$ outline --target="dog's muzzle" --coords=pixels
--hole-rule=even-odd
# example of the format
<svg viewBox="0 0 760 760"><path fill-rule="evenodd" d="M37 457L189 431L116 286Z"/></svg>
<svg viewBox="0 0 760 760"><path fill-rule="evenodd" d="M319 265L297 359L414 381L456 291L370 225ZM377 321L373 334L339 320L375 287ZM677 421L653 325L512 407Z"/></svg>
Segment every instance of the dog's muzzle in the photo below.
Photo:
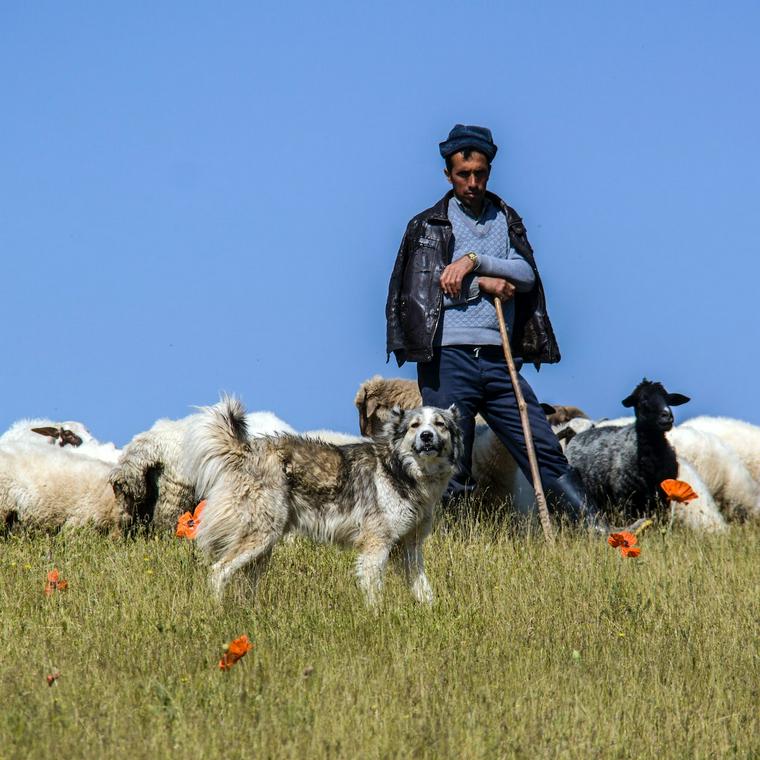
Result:
<svg viewBox="0 0 760 760"><path fill-rule="evenodd" d="M416 452L423 455L438 455L442 449L442 443L438 435L431 430L423 430L417 434L414 447Z"/></svg>

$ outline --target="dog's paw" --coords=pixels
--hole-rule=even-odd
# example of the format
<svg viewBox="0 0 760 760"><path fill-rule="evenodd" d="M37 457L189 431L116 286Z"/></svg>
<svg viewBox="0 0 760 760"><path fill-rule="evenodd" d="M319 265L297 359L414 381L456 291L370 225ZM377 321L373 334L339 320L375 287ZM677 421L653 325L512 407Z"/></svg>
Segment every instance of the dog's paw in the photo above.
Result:
<svg viewBox="0 0 760 760"><path fill-rule="evenodd" d="M435 599L433 591L427 578L425 575L420 575L414 582L411 589L413 597L421 604L432 605Z"/></svg>

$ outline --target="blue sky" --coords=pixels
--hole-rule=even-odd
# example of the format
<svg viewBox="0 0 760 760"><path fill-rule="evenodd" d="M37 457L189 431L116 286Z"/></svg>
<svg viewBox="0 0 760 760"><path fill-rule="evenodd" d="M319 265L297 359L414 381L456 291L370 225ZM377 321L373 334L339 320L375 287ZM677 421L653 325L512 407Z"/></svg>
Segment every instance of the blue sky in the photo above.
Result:
<svg viewBox="0 0 760 760"><path fill-rule="evenodd" d="M456 121L490 126L500 147L489 184L523 215L536 253L564 360L525 374L543 400L580 405L596 417L622 414L620 402L644 375L692 397L677 419L703 413L736 416L760 424L758 329L760 154L760 7L756 3L440 2L407 3L3 3L0 7L0 249L2 253L0 428L25 415L80 419L101 439L123 444L158 418L184 416L193 404L212 403L222 390L239 394L251 410L270 409L297 428L357 429L353 397L360 382L375 373L414 377L414 365L385 364L384 306L389 273L407 220L447 191L437 145Z"/></svg>

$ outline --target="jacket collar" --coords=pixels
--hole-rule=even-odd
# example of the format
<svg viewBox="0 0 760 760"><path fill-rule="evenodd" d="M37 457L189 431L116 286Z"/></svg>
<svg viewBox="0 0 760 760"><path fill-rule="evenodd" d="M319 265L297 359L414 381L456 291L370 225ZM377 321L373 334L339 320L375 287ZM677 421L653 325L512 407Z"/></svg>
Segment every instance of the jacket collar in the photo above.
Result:
<svg viewBox="0 0 760 760"><path fill-rule="evenodd" d="M435 221L443 223L449 223L448 212L448 205L450 200L454 195L453 190L449 190L430 210L427 216L428 221ZM506 206L500 197L490 191L486 191L486 196L496 207L506 211Z"/></svg>

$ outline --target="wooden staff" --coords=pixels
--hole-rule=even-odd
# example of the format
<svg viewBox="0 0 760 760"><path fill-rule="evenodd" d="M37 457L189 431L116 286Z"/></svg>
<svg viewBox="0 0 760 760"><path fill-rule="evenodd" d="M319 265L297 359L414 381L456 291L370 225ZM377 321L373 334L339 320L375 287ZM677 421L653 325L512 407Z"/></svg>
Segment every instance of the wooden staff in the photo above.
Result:
<svg viewBox="0 0 760 760"><path fill-rule="evenodd" d="M494 296L494 301L504 353L519 410L531 472L537 506L545 538L549 543L553 543L554 537L549 517L547 504L542 485L528 415L527 406L522 393L517 372L511 350L508 333L503 314L502 304L500 298Z"/></svg>

